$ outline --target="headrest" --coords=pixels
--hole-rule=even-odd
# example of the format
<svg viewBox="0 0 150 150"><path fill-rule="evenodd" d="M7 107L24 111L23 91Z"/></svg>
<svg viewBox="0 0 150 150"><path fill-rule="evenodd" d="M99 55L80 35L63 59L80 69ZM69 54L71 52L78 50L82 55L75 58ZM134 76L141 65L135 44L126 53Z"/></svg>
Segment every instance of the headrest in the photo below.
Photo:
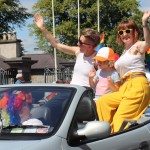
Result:
<svg viewBox="0 0 150 150"><path fill-rule="evenodd" d="M94 111L94 101L89 99L89 97L84 97L80 102L78 107L77 110L77 114L76 112L77 116L76 116L78 121L92 121L96 119L96 117L95 119L96 115Z"/></svg>

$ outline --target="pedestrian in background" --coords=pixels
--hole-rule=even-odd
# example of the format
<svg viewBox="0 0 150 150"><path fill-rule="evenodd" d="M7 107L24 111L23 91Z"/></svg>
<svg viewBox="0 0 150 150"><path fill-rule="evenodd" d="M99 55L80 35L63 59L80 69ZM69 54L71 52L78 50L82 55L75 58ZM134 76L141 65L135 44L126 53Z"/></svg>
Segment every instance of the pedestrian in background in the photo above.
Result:
<svg viewBox="0 0 150 150"><path fill-rule="evenodd" d="M19 73L16 75L16 79L17 79L15 83L16 84L21 84L25 82L24 79L23 75L21 74L23 73Z"/></svg>

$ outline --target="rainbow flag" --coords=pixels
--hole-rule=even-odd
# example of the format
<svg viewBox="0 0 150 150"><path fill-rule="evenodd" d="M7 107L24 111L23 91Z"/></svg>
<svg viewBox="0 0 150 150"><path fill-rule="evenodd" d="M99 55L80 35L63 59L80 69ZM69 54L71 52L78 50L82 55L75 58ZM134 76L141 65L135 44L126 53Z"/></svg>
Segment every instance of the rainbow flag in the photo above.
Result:
<svg viewBox="0 0 150 150"><path fill-rule="evenodd" d="M100 42L98 46L97 46L95 50L98 51L104 46L104 32L103 32L100 38Z"/></svg>
<svg viewBox="0 0 150 150"><path fill-rule="evenodd" d="M145 62L150 72L150 48L148 48L147 52L146 50L145 58Z"/></svg>

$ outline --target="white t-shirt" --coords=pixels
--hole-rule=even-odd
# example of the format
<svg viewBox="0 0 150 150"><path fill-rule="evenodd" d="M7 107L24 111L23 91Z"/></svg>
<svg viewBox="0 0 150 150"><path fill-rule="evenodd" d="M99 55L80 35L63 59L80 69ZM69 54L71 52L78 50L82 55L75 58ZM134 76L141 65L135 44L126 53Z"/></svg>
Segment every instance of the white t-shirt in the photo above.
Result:
<svg viewBox="0 0 150 150"><path fill-rule="evenodd" d="M110 76L114 84L115 83L119 81L120 81L120 79L119 75L116 70L113 70L109 72L106 72L100 69L99 70L98 69L94 78L95 79L97 80L96 91L95 95L97 96L101 96L108 93L111 93L112 91L109 86L108 80L107 77Z"/></svg>
<svg viewBox="0 0 150 150"><path fill-rule="evenodd" d="M72 84L83 86L90 87L89 80L89 72L94 69L93 61L93 57L94 57L96 53L93 53L91 56L87 57L84 56L84 53L79 53L76 58L76 62L74 68L73 75L71 83Z"/></svg>
<svg viewBox="0 0 150 150"><path fill-rule="evenodd" d="M42 121L39 121L41 120L34 118L30 118L32 119L28 119L28 120L23 122L22 125L34 125L38 126L43 125Z"/></svg>
<svg viewBox="0 0 150 150"><path fill-rule="evenodd" d="M134 45L123 54L121 56L115 63L115 68L119 74L120 76L121 77L122 77L129 73L136 72L145 72L145 64L144 59L145 61L145 54L141 55L136 55L130 54L130 49L135 46L137 45Z"/></svg>

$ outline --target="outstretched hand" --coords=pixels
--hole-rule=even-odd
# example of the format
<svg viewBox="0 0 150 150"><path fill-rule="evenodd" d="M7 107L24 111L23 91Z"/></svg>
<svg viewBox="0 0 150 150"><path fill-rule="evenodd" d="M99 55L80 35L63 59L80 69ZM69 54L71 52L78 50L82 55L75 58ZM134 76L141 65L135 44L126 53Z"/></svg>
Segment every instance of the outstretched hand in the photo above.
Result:
<svg viewBox="0 0 150 150"><path fill-rule="evenodd" d="M145 11L142 18L142 22L143 22L147 23L149 18L150 18L150 11Z"/></svg>
<svg viewBox="0 0 150 150"><path fill-rule="evenodd" d="M41 17L40 13L36 13L34 16L34 20L38 28L41 29L44 27L44 20L42 16Z"/></svg>

